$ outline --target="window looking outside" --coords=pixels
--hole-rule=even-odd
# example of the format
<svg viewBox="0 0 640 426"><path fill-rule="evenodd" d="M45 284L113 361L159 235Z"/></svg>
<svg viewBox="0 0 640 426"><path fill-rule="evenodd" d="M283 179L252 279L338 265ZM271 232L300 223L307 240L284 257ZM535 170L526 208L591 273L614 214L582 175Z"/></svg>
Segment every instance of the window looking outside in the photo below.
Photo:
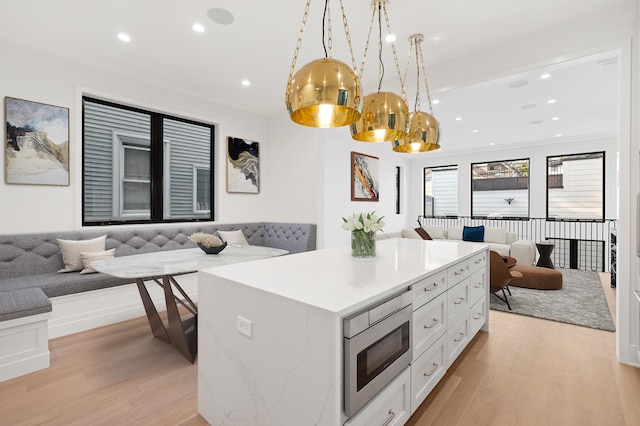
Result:
<svg viewBox="0 0 640 426"><path fill-rule="evenodd" d="M424 217L449 217L458 215L458 169L456 165L453 166L444 166L440 167L424 168L424 206L423 213Z"/></svg>
<svg viewBox="0 0 640 426"><path fill-rule="evenodd" d="M95 99L83 97L83 225L101 225L131 222L162 222L204 220L213 220L213 186L212 177L214 126Z"/></svg>
<svg viewBox="0 0 640 426"><path fill-rule="evenodd" d="M521 218L529 218L529 159L514 160L471 164L472 180L472 190L471 211L472 217Z"/></svg>
<svg viewBox="0 0 640 426"><path fill-rule="evenodd" d="M547 219L571 219L604 220L604 179L605 175L604 152L577 154L562 156L547 157Z"/></svg>

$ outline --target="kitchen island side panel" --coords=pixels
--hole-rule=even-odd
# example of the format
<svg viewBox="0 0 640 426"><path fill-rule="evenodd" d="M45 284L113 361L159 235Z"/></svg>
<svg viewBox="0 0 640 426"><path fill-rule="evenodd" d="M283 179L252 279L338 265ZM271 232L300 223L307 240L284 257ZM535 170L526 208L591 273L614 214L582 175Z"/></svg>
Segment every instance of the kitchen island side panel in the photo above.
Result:
<svg viewBox="0 0 640 426"><path fill-rule="evenodd" d="M198 395L199 413L212 425L271 425L275 426L308 424L333 426L342 424L342 357L341 330L338 316L333 313L202 271L199 273L198 342ZM239 316L251 322L251 337L240 334L237 330Z"/></svg>

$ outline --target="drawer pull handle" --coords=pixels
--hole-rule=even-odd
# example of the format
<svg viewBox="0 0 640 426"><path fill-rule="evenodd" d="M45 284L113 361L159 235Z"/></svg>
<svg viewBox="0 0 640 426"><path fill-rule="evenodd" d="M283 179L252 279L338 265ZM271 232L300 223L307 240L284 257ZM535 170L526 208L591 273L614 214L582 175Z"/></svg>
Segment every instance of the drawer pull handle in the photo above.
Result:
<svg viewBox="0 0 640 426"><path fill-rule="evenodd" d="M455 339L454 340L455 343L457 343L461 341L462 341L465 336L465 334L461 332L459 334L459 338Z"/></svg>
<svg viewBox="0 0 640 426"><path fill-rule="evenodd" d="M482 262L482 260L477 260L473 263L478 264Z"/></svg>
<svg viewBox="0 0 640 426"><path fill-rule="evenodd" d="M482 287L482 283L476 283L474 286L474 288L480 288Z"/></svg>
<svg viewBox="0 0 640 426"><path fill-rule="evenodd" d="M395 414L392 409L390 409L388 415L389 413L389 417L387 420L383 425L384 426L388 426L392 421L395 417Z"/></svg>
<svg viewBox="0 0 640 426"><path fill-rule="evenodd" d="M463 270L459 270L461 271L457 271L453 274L457 275L460 275L461 274Z"/></svg>
<svg viewBox="0 0 640 426"><path fill-rule="evenodd" d="M429 292L434 290L440 285L437 283L433 283L431 287L425 287L424 290L425 292Z"/></svg>
<svg viewBox="0 0 640 426"><path fill-rule="evenodd" d="M434 327L439 321L437 318L435 318L431 321L433 322L429 325L424 325L424 329L430 329Z"/></svg>
<svg viewBox="0 0 640 426"><path fill-rule="evenodd" d="M432 369L428 372L426 372L424 373L424 377L428 377L435 373L439 366L438 364L434 362L433 365Z"/></svg>
<svg viewBox="0 0 640 426"><path fill-rule="evenodd" d="M463 303L464 301L465 303L465 298L461 297L457 299L454 303L454 304L458 305Z"/></svg>
<svg viewBox="0 0 640 426"><path fill-rule="evenodd" d="M483 315L480 313L476 313L473 318L475 320L482 318Z"/></svg>

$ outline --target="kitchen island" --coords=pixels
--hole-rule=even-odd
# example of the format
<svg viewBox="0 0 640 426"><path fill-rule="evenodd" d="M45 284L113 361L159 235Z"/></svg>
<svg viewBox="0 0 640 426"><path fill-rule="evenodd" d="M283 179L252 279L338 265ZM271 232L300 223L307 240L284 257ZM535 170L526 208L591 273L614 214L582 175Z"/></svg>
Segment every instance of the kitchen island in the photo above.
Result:
<svg viewBox="0 0 640 426"><path fill-rule="evenodd" d="M414 327L412 342L425 348L413 348L414 365L422 364L424 356L439 352L440 361L428 361L431 378L443 377L445 370L479 329L488 330L487 245L453 241L427 241L407 239L390 239L377 242L377 257L361 259L352 257L350 247L331 248L242 264L209 268L199 272L199 324L198 397L200 414L212 425L331 425L356 424L377 405L375 399L350 419L344 414L343 353L343 320L400 292L409 290L413 293L414 325L419 324L421 310L428 309L429 322L439 323L438 327L424 326L440 333L423 339ZM426 385L410 391L412 371L407 367L403 401L404 409L390 424L403 424L411 413L426 396ZM479 311L471 314L471 305ZM450 336L452 344L445 344Z"/></svg>

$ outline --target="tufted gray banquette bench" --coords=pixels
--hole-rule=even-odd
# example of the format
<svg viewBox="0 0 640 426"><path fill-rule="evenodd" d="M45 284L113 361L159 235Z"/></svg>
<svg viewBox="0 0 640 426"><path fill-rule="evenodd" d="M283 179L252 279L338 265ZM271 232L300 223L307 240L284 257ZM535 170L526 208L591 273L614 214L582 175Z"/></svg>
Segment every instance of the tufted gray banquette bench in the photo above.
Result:
<svg viewBox="0 0 640 426"><path fill-rule="evenodd" d="M26 367L23 359L14 360L16 354L0 355L0 381L49 366L49 356L47 342L47 324L52 312L51 298L62 298L71 295L116 287L136 282L132 279L119 279L101 273L83 274L77 272L57 273L64 265L57 239L70 240L86 240L106 235L105 250L115 249L115 257L137 254L198 247L188 237L195 232L214 233L218 231L242 230L249 244L284 249L293 254L316 249L316 224L257 222L232 224L211 224L201 223L166 226L141 225L137 228L115 229L89 229L74 231L39 234L0 235L0 345L4 342L3 338L14 339L16 334L24 331L25 339L30 339L35 332L39 346L29 357Z"/></svg>

